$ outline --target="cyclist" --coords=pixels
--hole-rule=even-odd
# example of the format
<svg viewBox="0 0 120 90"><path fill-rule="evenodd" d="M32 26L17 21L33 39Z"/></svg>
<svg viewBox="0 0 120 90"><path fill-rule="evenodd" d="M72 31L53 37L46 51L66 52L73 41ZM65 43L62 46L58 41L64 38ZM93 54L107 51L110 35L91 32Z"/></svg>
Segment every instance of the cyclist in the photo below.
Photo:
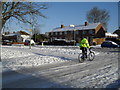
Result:
<svg viewBox="0 0 120 90"><path fill-rule="evenodd" d="M87 37L83 37L81 41L80 42L80 46L79 44L81 51L82 49L83 57L86 57L87 59L87 48L91 49L90 48L90 46L87 39L85 38Z"/></svg>

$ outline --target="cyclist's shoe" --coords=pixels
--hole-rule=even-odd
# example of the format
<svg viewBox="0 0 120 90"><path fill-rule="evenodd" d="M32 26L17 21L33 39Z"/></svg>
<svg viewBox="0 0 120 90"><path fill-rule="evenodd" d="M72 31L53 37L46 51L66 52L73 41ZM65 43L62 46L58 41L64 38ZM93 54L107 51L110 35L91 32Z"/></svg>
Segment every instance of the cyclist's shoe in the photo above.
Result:
<svg viewBox="0 0 120 90"><path fill-rule="evenodd" d="M89 52L91 49L92 48L89 48Z"/></svg>
<svg viewBox="0 0 120 90"><path fill-rule="evenodd" d="M84 59L84 56L81 56L82 59Z"/></svg>
<svg viewBox="0 0 120 90"><path fill-rule="evenodd" d="M86 58L87 58L87 55L83 56Z"/></svg>

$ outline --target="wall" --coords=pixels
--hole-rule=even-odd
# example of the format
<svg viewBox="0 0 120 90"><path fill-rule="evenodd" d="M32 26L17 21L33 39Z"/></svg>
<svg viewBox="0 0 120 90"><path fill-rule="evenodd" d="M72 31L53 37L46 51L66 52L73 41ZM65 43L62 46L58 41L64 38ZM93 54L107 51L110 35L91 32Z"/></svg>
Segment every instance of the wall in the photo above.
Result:
<svg viewBox="0 0 120 90"><path fill-rule="evenodd" d="M105 41L105 38L94 38L93 41L94 42L98 45L98 44L102 44L103 41Z"/></svg>

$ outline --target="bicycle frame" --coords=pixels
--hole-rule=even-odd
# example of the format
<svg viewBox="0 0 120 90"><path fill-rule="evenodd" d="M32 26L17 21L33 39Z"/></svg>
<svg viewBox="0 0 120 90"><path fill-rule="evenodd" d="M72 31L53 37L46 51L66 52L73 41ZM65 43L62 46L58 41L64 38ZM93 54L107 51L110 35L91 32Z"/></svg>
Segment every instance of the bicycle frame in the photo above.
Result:
<svg viewBox="0 0 120 90"><path fill-rule="evenodd" d="M92 61L94 59L95 55L95 54L90 48L88 53L87 51L87 57L85 57L85 53L80 53L78 57L78 58L80 62L84 62L85 60L89 58L89 61ZM91 60L91 58L92 58L92 59Z"/></svg>

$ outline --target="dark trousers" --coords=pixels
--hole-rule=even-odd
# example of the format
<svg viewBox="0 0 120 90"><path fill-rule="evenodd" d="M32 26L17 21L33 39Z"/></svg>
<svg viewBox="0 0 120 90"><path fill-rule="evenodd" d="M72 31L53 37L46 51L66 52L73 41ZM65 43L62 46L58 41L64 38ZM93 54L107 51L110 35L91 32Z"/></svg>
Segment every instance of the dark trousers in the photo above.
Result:
<svg viewBox="0 0 120 90"><path fill-rule="evenodd" d="M83 56L87 58L87 48L86 47L82 47L81 49L83 54Z"/></svg>

